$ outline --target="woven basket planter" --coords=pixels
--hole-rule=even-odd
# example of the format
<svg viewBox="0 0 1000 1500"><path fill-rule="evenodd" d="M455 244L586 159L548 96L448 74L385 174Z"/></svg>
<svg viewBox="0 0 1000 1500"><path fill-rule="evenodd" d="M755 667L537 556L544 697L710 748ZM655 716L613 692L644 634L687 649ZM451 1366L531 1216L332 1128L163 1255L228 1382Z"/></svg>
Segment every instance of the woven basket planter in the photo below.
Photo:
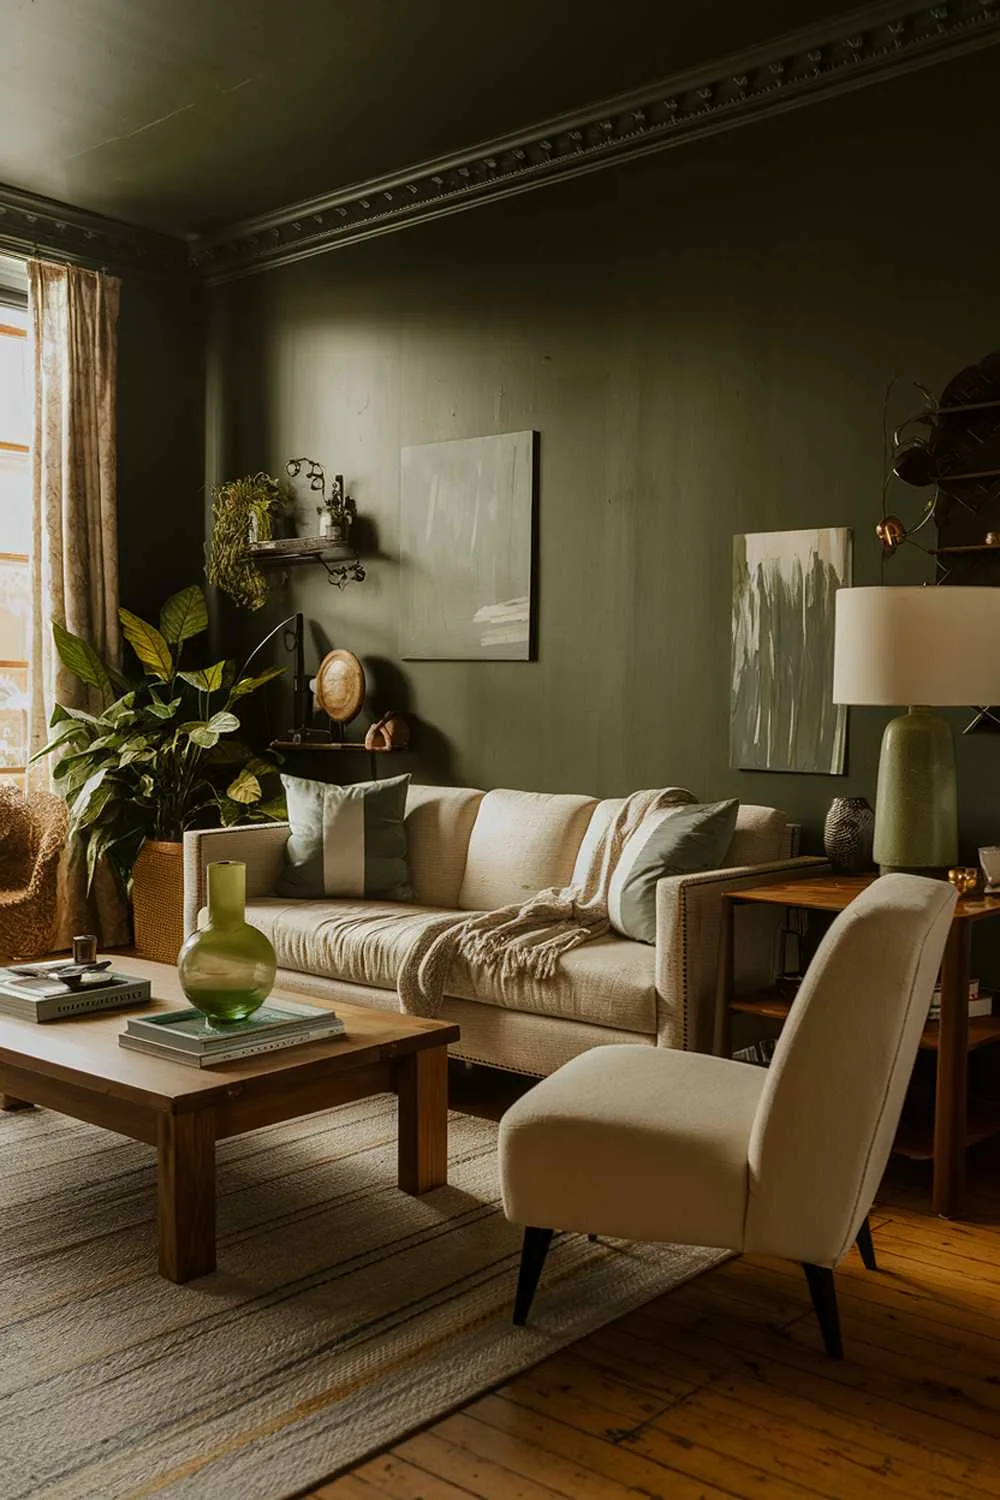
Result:
<svg viewBox="0 0 1000 1500"><path fill-rule="evenodd" d="M183 941L183 845L179 842L146 841L132 870L132 898L136 952L141 957L160 962L174 964Z"/></svg>

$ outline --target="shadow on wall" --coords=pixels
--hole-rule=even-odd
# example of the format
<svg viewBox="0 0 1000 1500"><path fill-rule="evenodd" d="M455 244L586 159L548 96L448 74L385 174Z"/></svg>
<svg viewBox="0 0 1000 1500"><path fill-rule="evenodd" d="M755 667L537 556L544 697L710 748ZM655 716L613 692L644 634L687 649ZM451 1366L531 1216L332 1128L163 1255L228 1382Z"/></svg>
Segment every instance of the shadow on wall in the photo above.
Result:
<svg viewBox="0 0 1000 1500"><path fill-rule="evenodd" d="M368 694L364 710L368 723L372 723L390 710L395 710L405 717L410 726L411 736L408 750L393 756L393 767L399 762L399 772L409 771L415 781L433 785L456 784L457 772L451 743L439 729L419 717L411 708L411 690L409 680L398 663L386 658L374 656L366 658L365 663L368 685Z"/></svg>

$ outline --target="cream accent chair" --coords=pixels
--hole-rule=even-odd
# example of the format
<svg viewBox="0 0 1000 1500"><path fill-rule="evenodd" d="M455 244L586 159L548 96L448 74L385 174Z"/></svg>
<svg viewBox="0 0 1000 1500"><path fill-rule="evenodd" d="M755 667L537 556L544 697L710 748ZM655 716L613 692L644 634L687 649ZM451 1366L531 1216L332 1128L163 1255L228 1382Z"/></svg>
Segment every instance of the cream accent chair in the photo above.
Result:
<svg viewBox="0 0 1000 1500"><path fill-rule="evenodd" d="M891 1148L949 930L957 894L946 882L892 873L877 880L835 919L809 966L768 1070L704 1054L623 1046L599 1048L576 1058L528 1092L502 1119L499 1146L503 1203L507 1219L526 1226L513 1321L525 1323L554 1230L550 1227L641 1240L711 1246L801 1261L828 1355L843 1357L833 1271L856 1240L868 1269L876 1269L867 1216Z"/></svg>

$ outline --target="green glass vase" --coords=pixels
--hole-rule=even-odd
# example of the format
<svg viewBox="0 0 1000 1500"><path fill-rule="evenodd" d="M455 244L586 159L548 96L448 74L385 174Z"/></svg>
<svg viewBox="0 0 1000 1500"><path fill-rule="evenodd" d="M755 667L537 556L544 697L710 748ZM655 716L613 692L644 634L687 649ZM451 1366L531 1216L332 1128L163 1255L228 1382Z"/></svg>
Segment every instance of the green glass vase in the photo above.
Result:
<svg viewBox="0 0 1000 1500"><path fill-rule="evenodd" d="M272 990L276 972L276 960L273 948L266 935L245 921L245 863L236 861L218 861L207 865L208 922L191 933L181 948L177 962L179 978L186 997L215 1025L243 1021L259 1008Z"/></svg>

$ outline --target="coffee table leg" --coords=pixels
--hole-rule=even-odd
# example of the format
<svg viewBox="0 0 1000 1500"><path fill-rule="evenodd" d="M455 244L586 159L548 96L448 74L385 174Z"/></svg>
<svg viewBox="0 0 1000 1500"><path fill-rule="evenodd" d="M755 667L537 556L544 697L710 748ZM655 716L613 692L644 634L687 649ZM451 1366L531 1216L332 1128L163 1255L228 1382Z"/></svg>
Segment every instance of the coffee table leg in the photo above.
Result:
<svg viewBox="0 0 1000 1500"><path fill-rule="evenodd" d="M398 1062L396 1070L396 1086L398 1097L398 1185L404 1192L419 1195L447 1183L447 1114L448 1102L447 1047L437 1046L411 1054Z"/></svg>
<svg viewBox="0 0 1000 1500"><path fill-rule="evenodd" d="M160 1117L158 1139L158 1192L159 1270L162 1277L178 1283L212 1272L216 1265L215 1216L215 1118L211 1109Z"/></svg>

